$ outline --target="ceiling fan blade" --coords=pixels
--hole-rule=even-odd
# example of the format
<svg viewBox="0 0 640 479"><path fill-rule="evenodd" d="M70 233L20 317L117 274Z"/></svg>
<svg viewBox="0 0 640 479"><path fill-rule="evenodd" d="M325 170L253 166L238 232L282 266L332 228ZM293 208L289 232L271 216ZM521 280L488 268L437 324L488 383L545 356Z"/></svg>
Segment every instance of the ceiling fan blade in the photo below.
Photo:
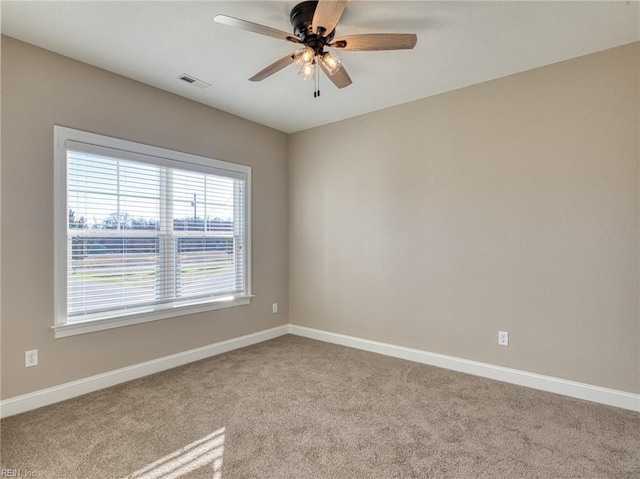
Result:
<svg viewBox="0 0 640 479"><path fill-rule="evenodd" d="M319 33L323 35L333 31L341 17L347 3L347 0L319 0L315 10L312 22L312 31L317 34ZM318 31L323 28L322 32Z"/></svg>
<svg viewBox="0 0 640 479"><path fill-rule="evenodd" d="M352 81L345 69L341 64L340 68L332 76L329 72L327 68L322 61L319 64L321 68L328 78L333 82L336 87L340 89L348 86L352 84Z"/></svg>
<svg viewBox="0 0 640 479"><path fill-rule="evenodd" d="M294 55L289 53L288 55L278 60L265 68L250 78L248 79L251 81L260 81L270 76L284 68L290 64L294 62Z"/></svg>
<svg viewBox="0 0 640 479"><path fill-rule="evenodd" d="M225 15L219 14L212 19L217 23L223 24L231 27L238 28L252 32L297 43L300 43L300 38L286 32L262 25Z"/></svg>
<svg viewBox="0 0 640 479"><path fill-rule="evenodd" d="M349 35L334 39L330 46L337 49L351 51L375 51L390 50L413 49L417 42L417 36L414 34L404 34L379 33L375 34L365 34Z"/></svg>

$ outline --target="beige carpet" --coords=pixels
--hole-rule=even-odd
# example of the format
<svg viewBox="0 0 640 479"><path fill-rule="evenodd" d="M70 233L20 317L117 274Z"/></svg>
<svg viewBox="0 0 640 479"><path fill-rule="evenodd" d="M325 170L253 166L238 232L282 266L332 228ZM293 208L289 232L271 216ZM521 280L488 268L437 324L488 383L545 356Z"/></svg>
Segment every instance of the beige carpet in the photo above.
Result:
<svg viewBox="0 0 640 479"><path fill-rule="evenodd" d="M2 468L34 472L38 478L224 478L526 478L640 478L640 414L414 363L293 336L284 337L2 420Z"/></svg>

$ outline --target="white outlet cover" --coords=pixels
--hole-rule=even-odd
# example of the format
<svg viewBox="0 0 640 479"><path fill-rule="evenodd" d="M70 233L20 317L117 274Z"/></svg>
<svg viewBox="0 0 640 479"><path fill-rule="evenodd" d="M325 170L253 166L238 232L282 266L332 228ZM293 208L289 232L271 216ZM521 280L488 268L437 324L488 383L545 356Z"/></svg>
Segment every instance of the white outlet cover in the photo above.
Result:
<svg viewBox="0 0 640 479"><path fill-rule="evenodd" d="M508 332L500 331L499 330L498 337L498 344L500 345L507 346L509 341L508 334Z"/></svg>
<svg viewBox="0 0 640 479"><path fill-rule="evenodd" d="M30 350L25 352L25 367L30 367L37 366L38 364L38 350Z"/></svg>

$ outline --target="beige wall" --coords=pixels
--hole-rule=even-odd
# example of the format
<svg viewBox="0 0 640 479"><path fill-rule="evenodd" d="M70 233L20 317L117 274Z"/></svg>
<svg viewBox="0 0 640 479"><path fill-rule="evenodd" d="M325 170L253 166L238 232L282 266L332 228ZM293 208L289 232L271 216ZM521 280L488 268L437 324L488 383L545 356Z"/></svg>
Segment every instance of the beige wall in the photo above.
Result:
<svg viewBox="0 0 640 479"><path fill-rule="evenodd" d="M292 135L289 142L290 272L290 323L636 393L640 392L639 251L639 47L636 43ZM497 345L497 330L510 332L510 346Z"/></svg>
<svg viewBox="0 0 640 479"><path fill-rule="evenodd" d="M8 398L55 385L288 323L288 298L287 135L185 99L3 36L1 94L2 152L2 279L2 398ZM250 305L58 339L54 339L51 327L53 323L53 128L55 124L252 166L253 188L253 291L256 296ZM38 348L40 365L29 369L24 368L24 350ZM280 305L279 314L272 314L270 304L276 300Z"/></svg>
<svg viewBox="0 0 640 479"><path fill-rule="evenodd" d="M639 236L639 47L638 43L482 84L297 134L287 135L3 36L2 41L2 185L2 278L2 399L284 324L291 323L638 393L640 389ZM57 124L253 166L253 289L256 296L251 305L59 339L53 339L53 210L53 125ZM40 366L24 369L24 350L40 350ZM511 343L507 348L497 346L497 330L509 330ZM271 302L279 301L280 313L272 315Z"/></svg>

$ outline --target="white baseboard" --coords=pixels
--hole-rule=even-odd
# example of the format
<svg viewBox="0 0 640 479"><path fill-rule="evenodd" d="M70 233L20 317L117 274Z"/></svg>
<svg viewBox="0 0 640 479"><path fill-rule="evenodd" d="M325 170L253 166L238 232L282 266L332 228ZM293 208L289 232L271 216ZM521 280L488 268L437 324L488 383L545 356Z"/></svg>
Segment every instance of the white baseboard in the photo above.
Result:
<svg viewBox="0 0 640 479"><path fill-rule="evenodd" d="M288 324L278 327L239 337L149 361L56 386L0 401L0 417L7 417L75 397L118 384L223 353L285 335L289 332Z"/></svg>
<svg viewBox="0 0 640 479"><path fill-rule="evenodd" d="M289 324L289 330L291 334L377 353L483 377L594 402L640 412L640 394L635 394L528 372L424 351L320 330Z"/></svg>
<svg viewBox="0 0 640 479"><path fill-rule="evenodd" d="M493 365L345 335L289 324L209 345L112 371L0 401L0 417L7 417L145 376L271 339L284 335L288 333L300 336L368 351L523 386L640 412L640 395Z"/></svg>

